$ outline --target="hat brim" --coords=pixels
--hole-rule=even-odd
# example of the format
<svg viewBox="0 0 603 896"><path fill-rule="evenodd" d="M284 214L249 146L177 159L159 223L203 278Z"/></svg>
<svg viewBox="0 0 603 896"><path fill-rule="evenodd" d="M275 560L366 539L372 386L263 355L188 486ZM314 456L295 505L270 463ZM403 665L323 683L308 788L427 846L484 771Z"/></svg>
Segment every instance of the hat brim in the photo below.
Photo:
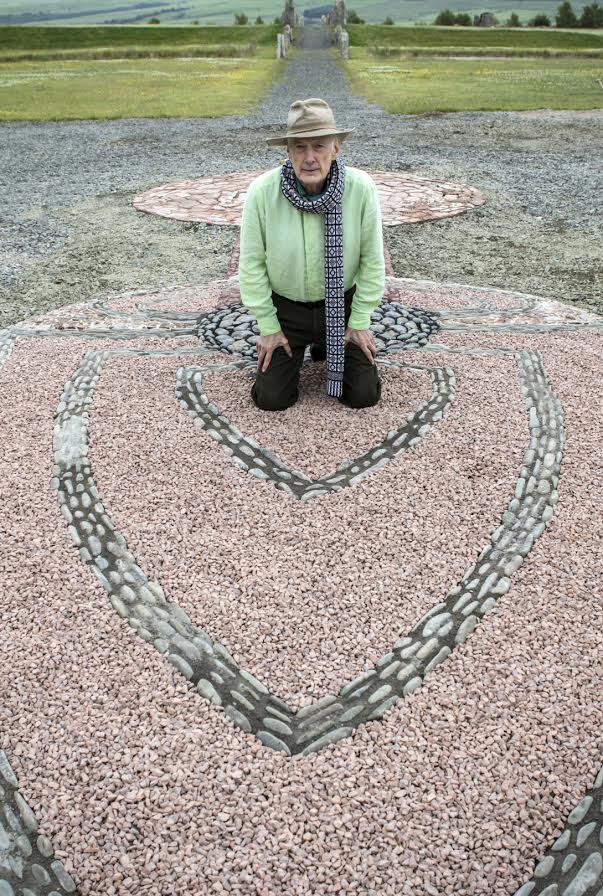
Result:
<svg viewBox="0 0 603 896"><path fill-rule="evenodd" d="M345 140L348 135L352 133L355 129L334 132L332 129L324 129L305 132L287 134L274 137L266 138L267 144L273 146L287 145L288 140L299 139L311 139L311 138L327 136L335 137L341 141Z"/></svg>

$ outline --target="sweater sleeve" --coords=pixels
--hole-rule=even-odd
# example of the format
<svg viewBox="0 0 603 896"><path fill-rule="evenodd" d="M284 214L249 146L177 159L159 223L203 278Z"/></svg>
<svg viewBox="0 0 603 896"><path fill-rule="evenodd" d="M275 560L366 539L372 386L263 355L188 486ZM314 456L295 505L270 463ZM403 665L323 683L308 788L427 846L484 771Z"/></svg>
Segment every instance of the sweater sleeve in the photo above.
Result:
<svg viewBox="0 0 603 896"><path fill-rule="evenodd" d="M281 330L272 299L272 290L268 276L266 252L265 204L261 186L253 182L248 191L243 210L240 240L240 252L239 273L241 300L250 313L256 317L261 336L265 336L273 334Z"/></svg>
<svg viewBox="0 0 603 896"><path fill-rule="evenodd" d="M362 212L361 231L360 260L356 280L356 290L352 303L352 309L348 324L350 328L363 330L369 328L371 315L382 299L385 287L385 266L383 250L383 240L381 214L379 198L376 186L372 182L368 185Z"/></svg>

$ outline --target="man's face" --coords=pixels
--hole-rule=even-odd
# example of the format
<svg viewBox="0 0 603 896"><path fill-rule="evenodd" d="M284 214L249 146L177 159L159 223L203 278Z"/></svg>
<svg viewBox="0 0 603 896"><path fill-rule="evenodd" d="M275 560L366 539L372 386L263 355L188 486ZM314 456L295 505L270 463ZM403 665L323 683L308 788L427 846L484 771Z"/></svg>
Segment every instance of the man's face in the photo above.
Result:
<svg viewBox="0 0 603 896"><path fill-rule="evenodd" d="M294 139L288 141L288 155L296 175L306 191L312 196L321 192L333 161L338 155L340 146L338 141L332 137L318 137L309 139Z"/></svg>

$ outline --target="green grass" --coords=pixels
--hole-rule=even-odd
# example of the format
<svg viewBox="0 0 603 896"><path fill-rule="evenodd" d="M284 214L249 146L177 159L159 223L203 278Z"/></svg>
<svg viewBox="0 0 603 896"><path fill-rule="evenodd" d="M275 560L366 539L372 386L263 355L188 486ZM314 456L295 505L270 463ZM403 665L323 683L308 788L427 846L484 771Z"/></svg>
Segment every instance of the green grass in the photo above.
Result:
<svg viewBox="0 0 603 896"><path fill-rule="evenodd" d="M103 48L44 51L19 51L7 53L0 51L0 62L44 61L114 59L173 58L237 58L259 56L266 59L268 55L262 47L259 53L255 44L244 45L236 44L229 45L221 44L214 46L209 45L174 47L145 47ZM270 50L270 59L274 54Z"/></svg>
<svg viewBox="0 0 603 896"><path fill-rule="evenodd" d="M21 120L46 121L84 119L107 119L131 117L213 117L231 114L244 114L256 106L282 70L283 63L272 59L162 59L149 60L67 61L46 63L32 62L0 64L0 120L8 121Z"/></svg>
<svg viewBox="0 0 603 896"><path fill-rule="evenodd" d="M403 57L465 57L498 58L502 57L517 58L562 58L566 57L599 59L603 57L603 49L579 49L575 50L551 49L526 49L503 47L460 47L456 46L438 47L419 47L407 48L384 46L374 46L366 49L372 56L383 59L394 59Z"/></svg>
<svg viewBox="0 0 603 896"><path fill-rule="evenodd" d="M352 91L368 98L393 113L418 114L436 112L548 109L589 109L603 107L603 91L597 80L603 78L603 62L583 59L488 59L472 60L438 59L422 60L409 57L398 59L377 59L364 49L355 48L351 60L344 64Z"/></svg>
<svg viewBox="0 0 603 896"><path fill-rule="evenodd" d="M207 46L240 44L245 46L254 43L260 46L267 45L273 46L276 40L277 26L212 26L202 27L120 26L71 27L53 26L0 26L0 51L45 51L110 47L114 48L135 46L140 48Z"/></svg>
<svg viewBox="0 0 603 896"><path fill-rule="evenodd" d="M598 32L529 28L508 29L502 28L444 27L405 27L370 25L350 25L348 28L351 46L389 46L409 48L416 47L465 47L484 47L495 48L504 47L520 49L562 49L567 50L593 48L603 49L603 32Z"/></svg>

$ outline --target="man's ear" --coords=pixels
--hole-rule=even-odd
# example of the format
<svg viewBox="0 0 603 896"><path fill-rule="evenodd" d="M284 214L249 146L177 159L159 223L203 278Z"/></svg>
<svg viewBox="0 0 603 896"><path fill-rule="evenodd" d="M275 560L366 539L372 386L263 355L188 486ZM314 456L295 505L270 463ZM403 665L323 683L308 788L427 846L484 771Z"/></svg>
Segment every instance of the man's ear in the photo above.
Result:
<svg viewBox="0 0 603 896"><path fill-rule="evenodd" d="M340 150L341 144L336 138L333 142L333 150L334 157L335 159L338 155Z"/></svg>

